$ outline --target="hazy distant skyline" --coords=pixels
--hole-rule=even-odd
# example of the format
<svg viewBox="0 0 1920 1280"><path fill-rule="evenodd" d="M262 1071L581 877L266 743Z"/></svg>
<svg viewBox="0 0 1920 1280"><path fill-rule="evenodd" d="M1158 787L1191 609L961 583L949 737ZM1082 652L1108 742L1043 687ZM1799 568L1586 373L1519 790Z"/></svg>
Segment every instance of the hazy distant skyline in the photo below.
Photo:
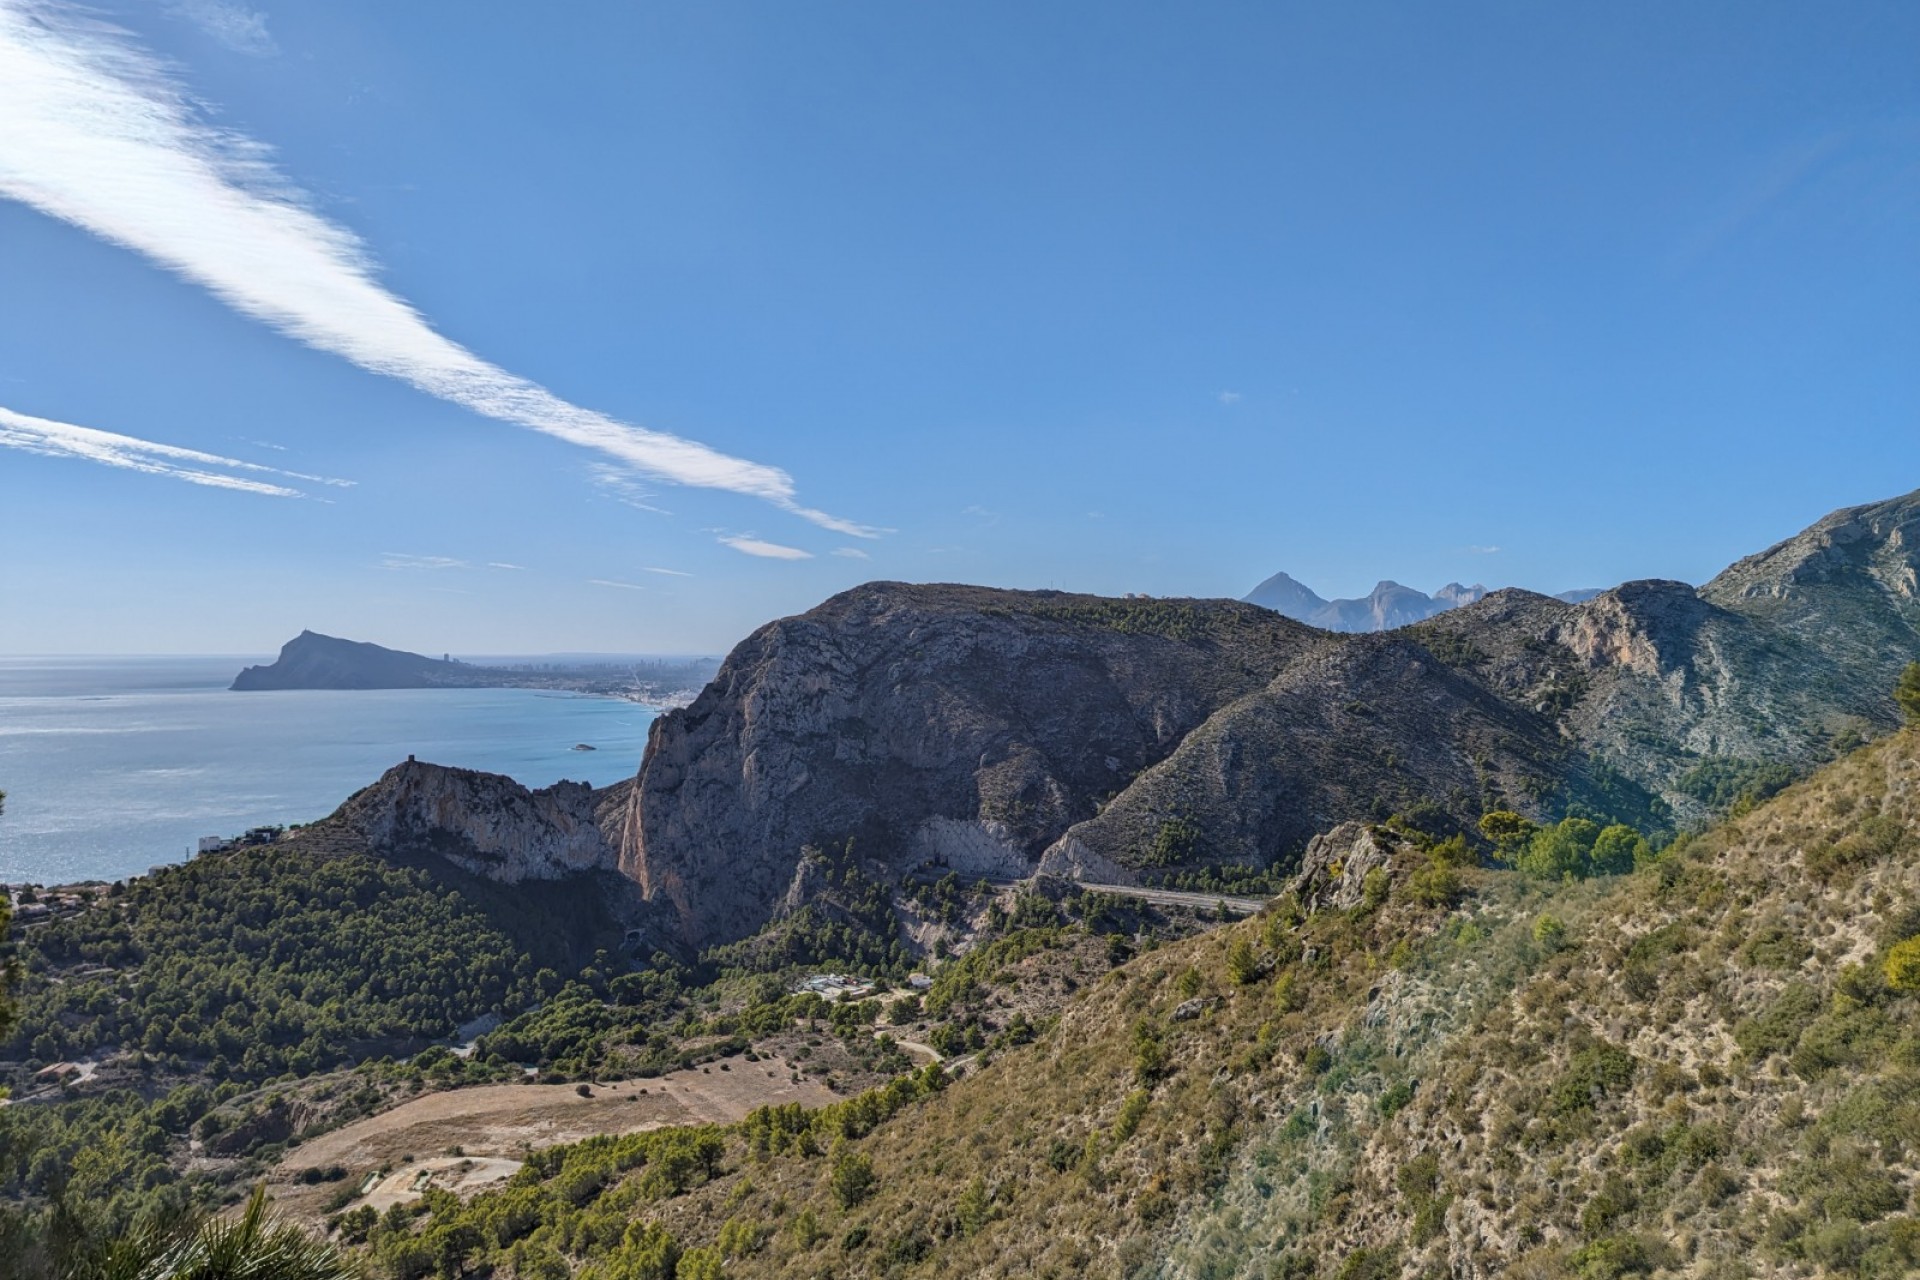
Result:
<svg viewBox="0 0 1920 1280"><path fill-rule="evenodd" d="M1281 569L1329 597L1362 595L1384 576L1430 591L1449 580L1561 590L1654 575L1698 581L1835 508L1920 487L1920 163L1920 11L1907 4L1380 8L1225 4L1190 6L587 5L574 8L142 1L94 8L0 0L0 652L269 652L303 627L427 652L720 652L755 625L871 577L1234 597Z"/></svg>

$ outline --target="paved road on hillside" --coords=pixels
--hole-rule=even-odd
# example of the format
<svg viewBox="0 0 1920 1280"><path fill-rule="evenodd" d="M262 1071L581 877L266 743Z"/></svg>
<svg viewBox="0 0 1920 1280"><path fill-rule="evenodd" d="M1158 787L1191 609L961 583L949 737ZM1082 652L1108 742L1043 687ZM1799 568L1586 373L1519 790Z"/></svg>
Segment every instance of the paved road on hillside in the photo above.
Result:
<svg viewBox="0 0 1920 1280"><path fill-rule="evenodd" d="M1243 916L1257 913L1266 906L1268 899L1230 896L1220 894L1079 881L1073 881L1079 888L1088 891L1135 898L1163 906L1175 906L1207 912L1215 911L1222 902L1232 914ZM996 888L1011 888L1027 883L1027 881L988 877L985 882Z"/></svg>
<svg viewBox="0 0 1920 1280"><path fill-rule="evenodd" d="M1160 905L1177 906L1206 911L1213 911L1223 902L1229 912L1239 915L1252 915L1264 908L1267 900L1204 893L1087 882L1078 882L1083 890L1136 898Z"/></svg>

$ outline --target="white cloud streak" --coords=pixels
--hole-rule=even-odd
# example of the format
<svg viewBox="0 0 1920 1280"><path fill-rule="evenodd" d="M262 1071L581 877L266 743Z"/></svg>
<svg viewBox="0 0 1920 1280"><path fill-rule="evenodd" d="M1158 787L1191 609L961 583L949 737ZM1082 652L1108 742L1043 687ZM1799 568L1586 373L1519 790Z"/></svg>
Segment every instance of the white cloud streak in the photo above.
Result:
<svg viewBox="0 0 1920 1280"><path fill-rule="evenodd" d="M720 543L748 555L763 558L792 561L813 558L812 553L801 549L774 543L746 535L726 535L717 539Z"/></svg>
<svg viewBox="0 0 1920 1280"><path fill-rule="evenodd" d="M24 415L0 407L0 446L51 457L76 458L127 470L168 477L203 486L276 497L297 498L308 496L300 490L281 484L222 473L233 471L345 487L354 482L282 470L223 456L86 427Z"/></svg>
<svg viewBox="0 0 1920 1280"><path fill-rule="evenodd" d="M837 557L864 560L871 559L869 553L859 548L851 547L842 547L834 550L832 554Z"/></svg>
<svg viewBox="0 0 1920 1280"><path fill-rule="evenodd" d="M383 552L380 568L396 571L438 571L470 568L469 562L456 558L434 555L418 555L407 553Z"/></svg>
<svg viewBox="0 0 1920 1280"><path fill-rule="evenodd" d="M642 571L653 574L676 577L690 577L695 576L688 572L663 567L643 566Z"/></svg>
<svg viewBox="0 0 1920 1280"><path fill-rule="evenodd" d="M492 419L521 426L599 453L627 470L663 481L757 497L826 529L866 539L882 532L800 504L792 478L779 468L727 455L701 443L625 423L566 402L544 388L482 359L434 330L416 310L377 281L375 264L356 235L322 217L274 167L261 143L206 123L164 67L120 32L61 0L0 0L0 193L145 256L211 292L229 306L299 341Z"/></svg>
<svg viewBox="0 0 1920 1280"><path fill-rule="evenodd" d="M608 491L616 501L635 509L663 515L673 514L651 502L652 491L640 482L628 471L610 464L594 463L589 467L589 474L593 483Z"/></svg>
<svg viewBox="0 0 1920 1280"><path fill-rule="evenodd" d="M588 579L589 585L595 585L604 587L635 591L644 591L648 589L643 585L616 580L600 579Z"/></svg>

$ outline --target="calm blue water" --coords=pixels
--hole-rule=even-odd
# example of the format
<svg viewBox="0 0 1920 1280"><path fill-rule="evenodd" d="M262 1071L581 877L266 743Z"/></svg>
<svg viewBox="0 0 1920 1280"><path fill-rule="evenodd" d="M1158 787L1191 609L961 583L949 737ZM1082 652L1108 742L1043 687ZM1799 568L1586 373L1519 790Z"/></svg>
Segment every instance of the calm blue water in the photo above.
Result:
<svg viewBox="0 0 1920 1280"><path fill-rule="evenodd" d="M251 826L316 820L405 757L505 774L536 788L566 777L605 786L635 773L654 710L618 700L526 690L463 690L230 692L225 688L242 666L271 659L255 657L125 659L0 658L0 789L8 794L0 825L0 881L62 882L120 878L183 859L199 836L235 834ZM575 743L592 744L594 752L574 752Z"/></svg>

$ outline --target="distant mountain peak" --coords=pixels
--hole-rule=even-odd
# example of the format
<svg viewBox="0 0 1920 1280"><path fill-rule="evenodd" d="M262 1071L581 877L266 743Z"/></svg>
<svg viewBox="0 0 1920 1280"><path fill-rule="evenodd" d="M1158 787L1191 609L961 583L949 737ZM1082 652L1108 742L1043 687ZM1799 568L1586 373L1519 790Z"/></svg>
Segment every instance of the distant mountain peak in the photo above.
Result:
<svg viewBox="0 0 1920 1280"><path fill-rule="evenodd" d="M1305 620L1308 615L1326 606L1328 602L1284 571L1267 578L1245 597L1246 602L1256 604L1297 620Z"/></svg>
<svg viewBox="0 0 1920 1280"><path fill-rule="evenodd" d="M1381 579L1364 598L1327 600L1282 571L1260 583L1244 600L1323 629L1342 632L1367 632L1387 630L1416 623L1441 611L1477 601L1488 593L1483 585L1465 586L1453 581L1431 596L1390 579Z"/></svg>
<svg viewBox="0 0 1920 1280"><path fill-rule="evenodd" d="M1268 578L1242 599L1310 625L1337 632L1375 632L1410 625L1449 610L1473 604L1490 595L1490 589L1481 583L1448 582L1430 595L1390 579L1381 579L1366 596L1356 599L1324 599L1284 571ZM1571 604L1582 603L1604 593L1602 588L1585 588L1560 592L1552 598Z"/></svg>
<svg viewBox="0 0 1920 1280"><path fill-rule="evenodd" d="M282 647L278 659L269 666L248 667L238 675L230 688L240 691L302 689L391 689L436 687L476 683L465 665L363 642L346 640L306 629Z"/></svg>

